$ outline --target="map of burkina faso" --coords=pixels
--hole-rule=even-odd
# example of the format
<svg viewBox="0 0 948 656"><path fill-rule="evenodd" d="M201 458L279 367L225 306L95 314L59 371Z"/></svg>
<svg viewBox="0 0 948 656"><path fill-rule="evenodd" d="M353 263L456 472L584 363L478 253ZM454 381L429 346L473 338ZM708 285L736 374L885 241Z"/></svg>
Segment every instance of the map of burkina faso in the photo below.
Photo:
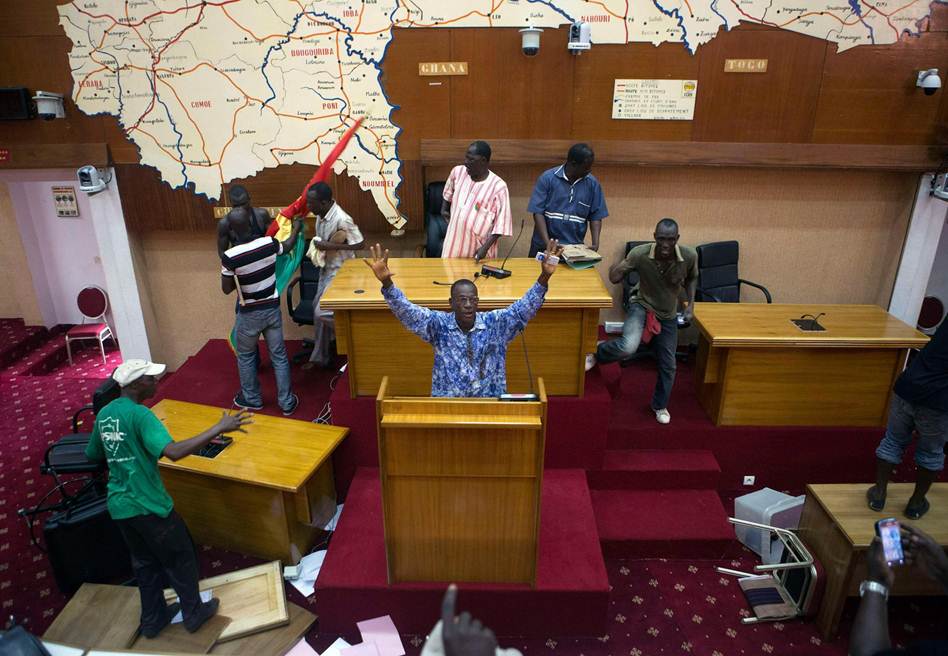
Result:
<svg viewBox="0 0 948 656"><path fill-rule="evenodd" d="M371 194L385 217L397 229L405 223L398 211L399 162L397 154L398 127L389 118L393 109L380 80L381 66L394 27L557 27L580 19L591 23L593 43L680 43L691 52L740 22L760 23L836 42L840 51L864 44L888 44L917 33L931 10L927 0L479 0L75 0L59 7L60 23L73 44L69 56L74 83L73 98L82 112L116 115L128 137L140 148L141 162L156 168L171 186L193 185L194 191L216 200L224 182L254 174L265 168L294 163L319 164L355 117L365 115L365 122L334 167L337 173L347 170Z"/></svg>

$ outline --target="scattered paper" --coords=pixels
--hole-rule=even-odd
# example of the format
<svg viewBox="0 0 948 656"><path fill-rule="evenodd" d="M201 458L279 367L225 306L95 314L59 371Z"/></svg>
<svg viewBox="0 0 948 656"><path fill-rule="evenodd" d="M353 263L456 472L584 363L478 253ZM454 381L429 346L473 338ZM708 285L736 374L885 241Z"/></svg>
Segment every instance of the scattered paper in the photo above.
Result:
<svg viewBox="0 0 948 656"><path fill-rule="evenodd" d="M208 589L200 592L200 597L202 601L206 603L211 600L212 596L212 590ZM183 622L183 615L180 609L179 611L172 620L171 623L174 624ZM180 599L176 597L175 601L180 604Z"/></svg>
<svg viewBox="0 0 948 656"><path fill-rule="evenodd" d="M368 642L363 642L363 643L345 648L340 652L341 656L381 656L376 644Z"/></svg>
<svg viewBox="0 0 948 656"><path fill-rule="evenodd" d="M334 531L336 528L343 509L344 504L339 504L337 508L333 517L329 521L323 528L324 530L329 531Z"/></svg>
<svg viewBox="0 0 948 656"><path fill-rule="evenodd" d="M299 571L298 578L289 581L303 596L308 597L314 593L315 587L315 583L327 552L326 550L320 550L307 555L301 559L298 565Z"/></svg>
<svg viewBox="0 0 948 656"><path fill-rule="evenodd" d="M285 656L320 656L308 643L304 637L287 652Z"/></svg>
<svg viewBox="0 0 948 656"><path fill-rule="evenodd" d="M341 638L337 638L337 640L324 651L321 656L340 656L343 650L350 647L350 644Z"/></svg>
<svg viewBox="0 0 948 656"><path fill-rule="evenodd" d="M43 640L43 645L51 656L81 656L86 652L82 649Z"/></svg>
<svg viewBox="0 0 948 656"><path fill-rule="evenodd" d="M388 615L356 623L363 638L363 643L374 643L378 649L380 656L404 656L405 651L398 632L389 614Z"/></svg>

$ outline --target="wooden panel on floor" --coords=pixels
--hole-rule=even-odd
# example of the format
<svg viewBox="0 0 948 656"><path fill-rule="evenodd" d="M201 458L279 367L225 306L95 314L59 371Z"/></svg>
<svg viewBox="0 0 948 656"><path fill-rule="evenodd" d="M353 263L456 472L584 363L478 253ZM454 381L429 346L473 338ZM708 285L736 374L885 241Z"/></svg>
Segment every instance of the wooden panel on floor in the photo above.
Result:
<svg viewBox="0 0 948 656"><path fill-rule="evenodd" d="M199 582L199 590L212 590L213 596L220 600L219 613L231 619L230 624L224 629L219 638L221 642L237 639L289 623L289 617L280 561L274 561L257 566L205 579ZM173 590L167 589L164 596L170 601L176 596Z"/></svg>
<svg viewBox="0 0 948 656"><path fill-rule="evenodd" d="M131 646L138 634L141 608L138 587L130 587L84 583L42 636L47 640L80 646L87 649L94 647L104 649L122 650Z"/></svg>
<svg viewBox="0 0 948 656"><path fill-rule="evenodd" d="M240 656L254 654L272 656L282 656L292 648L305 635L316 620L316 616L307 610L289 601L287 605L289 612L289 624L252 635L214 645L210 653L215 654L231 654L235 656Z"/></svg>
<svg viewBox="0 0 948 656"><path fill-rule="evenodd" d="M140 635L132 646L132 651L156 654L161 653L177 653L204 654L209 652L231 621L229 617L218 614L206 621L204 625L196 632L190 633L186 630L183 623L172 624L164 629L154 638L150 639Z"/></svg>

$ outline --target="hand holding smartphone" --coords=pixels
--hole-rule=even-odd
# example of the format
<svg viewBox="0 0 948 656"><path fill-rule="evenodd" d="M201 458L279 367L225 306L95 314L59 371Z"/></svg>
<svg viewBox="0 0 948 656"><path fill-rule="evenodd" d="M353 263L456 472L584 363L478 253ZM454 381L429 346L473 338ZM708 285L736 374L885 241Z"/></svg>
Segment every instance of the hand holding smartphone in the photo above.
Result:
<svg viewBox="0 0 948 656"><path fill-rule="evenodd" d="M875 530L882 543L884 556L886 561L889 565L900 565L904 563L904 554L902 545L901 530L900 524L898 520L894 518L885 518L876 522L875 526Z"/></svg>

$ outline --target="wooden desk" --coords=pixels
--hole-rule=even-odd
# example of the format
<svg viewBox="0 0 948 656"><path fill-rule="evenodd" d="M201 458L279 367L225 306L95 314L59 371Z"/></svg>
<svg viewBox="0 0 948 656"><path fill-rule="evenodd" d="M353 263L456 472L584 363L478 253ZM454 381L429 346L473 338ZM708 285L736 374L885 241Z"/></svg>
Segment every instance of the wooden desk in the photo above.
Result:
<svg viewBox="0 0 948 656"><path fill-rule="evenodd" d="M920 521L907 520L902 512L914 488L914 484L889 484L885 511L881 513L872 512L866 505L865 492L871 484L808 485L798 533L806 546L822 564L825 570L826 588L816 619L816 625L823 638L830 639L835 635L846 597L858 595L858 586L865 578L865 554L874 536L874 525L877 520L886 517L897 517L901 523L916 526L930 535L943 547L948 546L948 483L935 483L927 496L932 508ZM914 568L905 567L897 569L895 583L890 595L944 595L944 590Z"/></svg>
<svg viewBox="0 0 948 656"><path fill-rule="evenodd" d="M377 395L382 377L388 375L391 394L426 396L431 393L432 347L406 330L392 314L381 294L380 285L369 268L359 258L346 261L321 299L322 307L335 311L337 351L348 356L348 375L351 396ZM585 354L595 351L598 333L599 309L612 307L613 301L595 269L577 271L561 265L551 279L544 305L525 331L533 376L545 378L549 395L583 395ZM450 291L447 286L435 285L432 281L451 282L463 278L472 279L481 266L468 259L412 258L393 258L388 262L396 283L413 303L440 310L448 310ZM540 272L539 262L526 258L509 259L506 267L514 273L506 279L478 279L479 310L503 308L517 300L532 286ZM515 338L509 345L507 356L507 384L510 392L530 391L521 338ZM488 262L499 266L500 260Z"/></svg>
<svg viewBox="0 0 948 656"><path fill-rule="evenodd" d="M778 304L696 303L694 320L700 332L695 382L701 404L717 425L821 425L880 426L885 424L891 387L902 370L909 349L925 346L928 337L874 305L784 305ZM818 322L827 329L822 332L804 332L789 321L804 314L826 313Z"/></svg>
<svg viewBox="0 0 948 656"><path fill-rule="evenodd" d="M334 514L336 505L330 454L348 433L348 429L256 414L252 425L246 427L247 433L230 433L234 441L213 459L192 455L175 462L163 459L158 462L162 477L177 510L185 520L196 541L268 559L278 559L286 563L296 563L308 550L316 533ZM196 435L219 420L222 410L209 406L165 399L152 408L176 441Z"/></svg>

